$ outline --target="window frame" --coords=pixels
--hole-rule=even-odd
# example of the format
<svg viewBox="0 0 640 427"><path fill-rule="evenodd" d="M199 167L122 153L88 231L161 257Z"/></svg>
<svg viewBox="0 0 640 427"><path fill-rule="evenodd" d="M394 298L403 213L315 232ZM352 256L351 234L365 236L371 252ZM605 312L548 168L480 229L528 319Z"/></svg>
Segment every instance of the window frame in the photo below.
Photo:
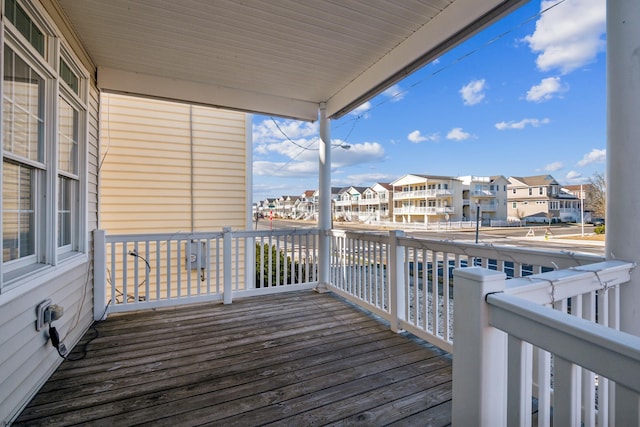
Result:
<svg viewBox="0 0 640 427"><path fill-rule="evenodd" d="M34 207L35 254L0 263L0 295L24 285L35 286L57 266L66 265L70 268L80 262L86 262L89 248L88 229L88 167L87 162L89 146L89 92L90 76L83 64L54 28L39 6L23 0L15 0L44 36L44 52L39 52L11 21L4 14L0 24L0 43L3 62L5 49L9 48L44 80L43 100L43 162L35 162L4 150L4 134L2 144L2 161L0 165L0 182L4 185L4 166L6 162L37 169L34 180L35 188L31 191ZM58 163L60 140L60 110L62 98L77 112L77 147L75 155L77 164L76 174L61 170ZM59 189L61 176L75 181L74 199L72 205L71 244L58 247L59 219ZM74 91L63 78L61 68L62 60L78 79L78 92ZM3 66L3 75L0 86L4 98L5 82ZM0 223L0 232L4 233L2 221Z"/></svg>

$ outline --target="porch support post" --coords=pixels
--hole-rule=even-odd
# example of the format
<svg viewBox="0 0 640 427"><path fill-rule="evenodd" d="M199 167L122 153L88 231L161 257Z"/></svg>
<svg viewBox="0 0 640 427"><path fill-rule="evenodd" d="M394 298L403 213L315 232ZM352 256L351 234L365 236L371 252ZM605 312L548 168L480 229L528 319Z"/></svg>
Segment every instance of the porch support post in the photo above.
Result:
<svg viewBox="0 0 640 427"><path fill-rule="evenodd" d="M223 304L231 304L233 299L232 292L232 276L233 272L232 257L232 242L231 227L223 227Z"/></svg>
<svg viewBox="0 0 640 427"><path fill-rule="evenodd" d="M94 246L93 250L94 298L94 321L98 321L103 320L106 313L106 280L107 276L106 263L106 234L105 230L95 229L93 235L93 242Z"/></svg>
<svg viewBox="0 0 640 427"><path fill-rule="evenodd" d="M490 427L506 427L507 371L507 334L489 325L489 306L484 299L488 293L504 291L506 277L504 273L478 267L454 269L454 300L456 304L454 313L453 378L452 426L457 427L467 426Z"/></svg>
<svg viewBox="0 0 640 427"><path fill-rule="evenodd" d="M640 138L640 3L636 0L607 0L607 7L607 160L606 181L607 185L606 208L606 259L620 259L633 262L639 261L640 247L640 195L637 186L640 181L640 146L639 142ZM631 283L621 287L620 326L623 331L640 336L640 269L636 268L631 271Z"/></svg>
<svg viewBox="0 0 640 427"><path fill-rule="evenodd" d="M318 280L316 291L321 292L328 292L328 286L330 282L330 246L331 242L329 233L331 229L331 151L330 122L326 114L326 104L321 102L319 110L319 125L320 129L319 156L319 210L318 223L319 233Z"/></svg>
<svg viewBox="0 0 640 427"><path fill-rule="evenodd" d="M406 320L406 308L405 277L404 273L405 259L405 247L398 245L398 238L406 236L403 230L393 230L389 232L389 241L390 239L388 261L387 265L390 282L390 312L391 316L390 325L392 331L397 333L402 331L401 322ZM414 264L414 279L417 283L418 266ZM426 260L423 260L423 273L426 274Z"/></svg>

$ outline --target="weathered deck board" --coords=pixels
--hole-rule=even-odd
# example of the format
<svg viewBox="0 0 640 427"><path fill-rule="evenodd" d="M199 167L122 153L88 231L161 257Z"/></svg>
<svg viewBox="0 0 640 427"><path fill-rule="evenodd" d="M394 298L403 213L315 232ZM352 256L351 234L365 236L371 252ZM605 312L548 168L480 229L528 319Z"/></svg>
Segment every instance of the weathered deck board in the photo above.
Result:
<svg viewBox="0 0 640 427"><path fill-rule="evenodd" d="M99 336L90 343L86 358L76 362L65 361L18 418L15 425L70 425L83 423L97 425L288 425L448 425L451 417L451 363L448 355L415 339L393 333L386 325L332 295L308 291L239 300L230 305L204 304L116 315L97 325ZM91 329L83 340L90 339L94 333Z"/></svg>

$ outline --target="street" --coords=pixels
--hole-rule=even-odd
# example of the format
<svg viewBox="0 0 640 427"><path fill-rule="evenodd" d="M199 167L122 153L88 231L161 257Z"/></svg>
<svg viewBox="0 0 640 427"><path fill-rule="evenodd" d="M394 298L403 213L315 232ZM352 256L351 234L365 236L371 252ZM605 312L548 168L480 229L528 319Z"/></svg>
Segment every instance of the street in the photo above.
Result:
<svg viewBox="0 0 640 427"><path fill-rule="evenodd" d="M604 255L604 241L580 240L582 229L580 225L562 223L564 224L554 224L550 227L539 225L534 225L530 227L495 228L485 227L480 229L478 235L478 243L558 250ZM429 239L460 241L475 241L476 236L475 229L453 229L449 230L426 231L418 230L405 230L406 235ZM316 222L265 218L258 221L258 229L262 230L277 229L312 228L317 226ZM332 225L336 229L340 229L356 231L373 231L384 232L390 229L360 223L336 222ZM593 226L584 224L584 236L593 235ZM552 233L545 238L547 229ZM402 229L400 223L398 229Z"/></svg>

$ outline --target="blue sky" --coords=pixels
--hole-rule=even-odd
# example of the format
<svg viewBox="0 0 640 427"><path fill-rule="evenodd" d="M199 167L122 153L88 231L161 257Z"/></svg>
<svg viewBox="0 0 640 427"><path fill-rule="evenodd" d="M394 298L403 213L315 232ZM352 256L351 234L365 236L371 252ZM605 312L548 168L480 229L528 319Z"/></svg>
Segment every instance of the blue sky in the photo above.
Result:
<svg viewBox="0 0 640 427"><path fill-rule="evenodd" d="M577 184L585 182L596 172L605 173L606 140L605 63L605 0L532 1L344 117L332 122L331 136L333 145L348 144L350 149L334 148L332 154L332 186L370 186L378 182L390 182L408 173L455 176L470 175L524 176L550 174L562 184ZM296 195L318 187L318 124L254 115L253 120L254 201L284 195Z"/></svg>

